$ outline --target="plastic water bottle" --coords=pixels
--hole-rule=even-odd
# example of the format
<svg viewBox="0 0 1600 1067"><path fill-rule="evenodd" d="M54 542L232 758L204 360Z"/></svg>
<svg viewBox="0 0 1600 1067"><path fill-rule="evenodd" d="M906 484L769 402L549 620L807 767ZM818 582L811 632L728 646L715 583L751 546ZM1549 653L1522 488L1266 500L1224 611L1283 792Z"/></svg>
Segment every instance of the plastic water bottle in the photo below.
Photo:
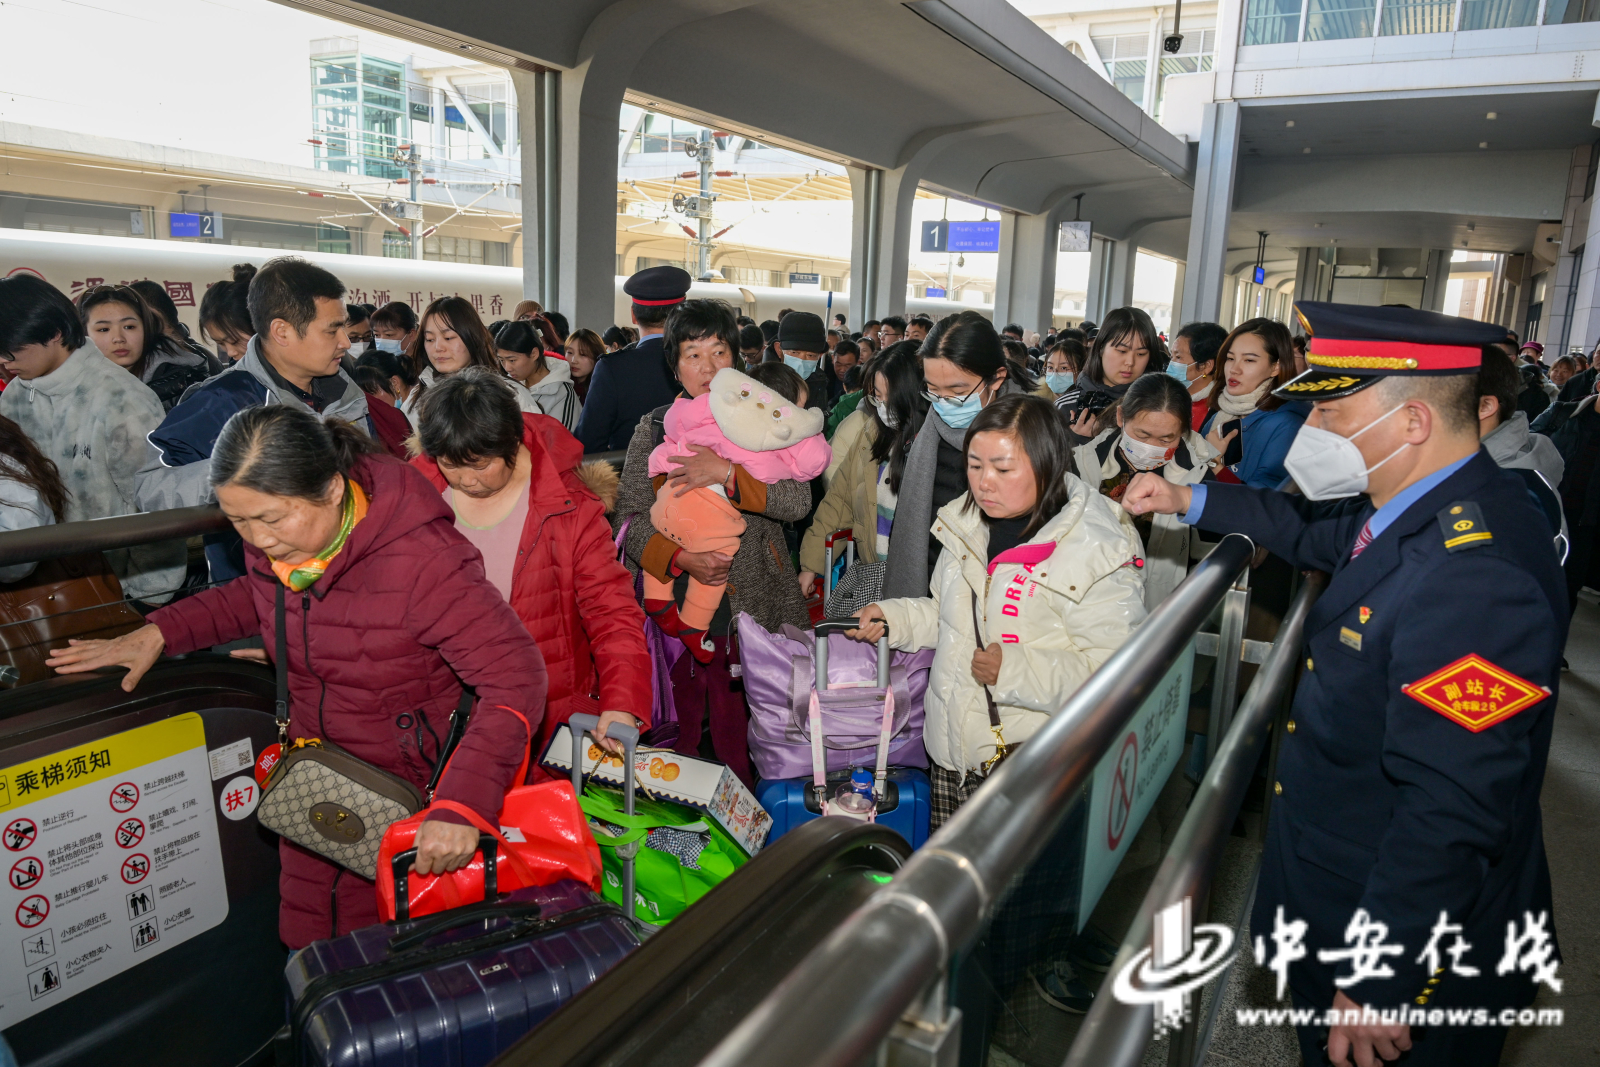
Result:
<svg viewBox="0 0 1600 1067"><path fill-rule="evenodd" d="M851 779L837 787L830 809L831 813L864 820L874 811L873 776L869 769L861 767L852 768Z"/></svg>

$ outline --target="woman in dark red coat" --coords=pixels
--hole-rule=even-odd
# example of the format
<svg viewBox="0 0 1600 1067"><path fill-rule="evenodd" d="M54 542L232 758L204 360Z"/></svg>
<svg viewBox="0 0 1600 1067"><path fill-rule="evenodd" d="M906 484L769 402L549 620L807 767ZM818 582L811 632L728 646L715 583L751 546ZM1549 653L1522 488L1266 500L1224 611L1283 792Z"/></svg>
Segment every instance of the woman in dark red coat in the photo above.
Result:
<svg viewBox="0 0 1600 1067"><path fill-rule="evenodd" d="M276 406L244 409L226 423L213 451L210 474L219 504L245 540L247 569L243 577L154 612L144 627L116 640L79 642L53 653L50 663L66 674L124 665L128 692L163 652L181 654L259 634L274 658L275 592L285 587L292 739L322 738L420 787L426 786L464 682L476 689L476 704L463 740L437 789L436 798L458 801L496 825L504 797L543 713L547 683L540 650L485 576L479 554L454 528L453 517L435 489L403 462L373 453L372 441L344 423L325 424L307 410ZM280 936L291 948L379 922L374 884L282 839ZM424 821L416 836L418 872L438 873L459 868L472 857L479 832L458 814L443 812Z"/></svg>
<svg viewBox="0 0 1600 1067"><path fill-rule="evenodd" d="M521 412L505 382L484 369L470 367L433 385L417 408L418 442L423 453L412 462L440 491L456 517L457 529L482 551L487 575L538 643L549 674L547 710L534 752L541 755L560 724L575 711L601 714L601 736L613 721L648 726L651 706L651 666L644 639L642 610L634 597L632 578L619 562L599 491L615 491L616 475L605 463L582 464L582 444L553 417Z"/></svg>

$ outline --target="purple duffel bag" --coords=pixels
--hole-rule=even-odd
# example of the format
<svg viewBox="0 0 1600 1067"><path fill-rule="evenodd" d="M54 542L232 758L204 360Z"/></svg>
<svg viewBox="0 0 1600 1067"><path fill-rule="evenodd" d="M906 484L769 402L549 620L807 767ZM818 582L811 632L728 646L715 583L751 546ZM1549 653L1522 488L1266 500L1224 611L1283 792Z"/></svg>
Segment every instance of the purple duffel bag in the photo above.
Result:
<svg viewBox="0 0 1600 1067"><path fill-rule="evenodd" d="M750 753L760 777L765 780L811 776L812 772L808 702L815 683L814 635L786 623L777 634L767 631L746 613L739 613L736 619L744 686L751 715L748 737ZM883 717L884 690L877 687L877 647L835 634L826 639L829 686L848 685L818 692L823 724L827 771L874 765ZM923 742L924 699L934 652L929 649L912 653L894 652L890 666L890 683L895 693L895 718L887 762L889 766L927 768L928 762Z"/></svg>

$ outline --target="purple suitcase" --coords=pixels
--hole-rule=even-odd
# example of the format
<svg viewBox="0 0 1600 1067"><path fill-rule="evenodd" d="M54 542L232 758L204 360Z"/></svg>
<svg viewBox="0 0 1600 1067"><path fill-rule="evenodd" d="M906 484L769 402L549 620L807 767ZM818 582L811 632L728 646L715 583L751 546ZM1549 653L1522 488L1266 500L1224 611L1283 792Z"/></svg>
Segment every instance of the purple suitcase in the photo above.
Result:
<svg viewBox="0 0 1600 1067"><path fill-rule="evenodd" d="M810 777L813 771L808 716L810 695L815 686L815 636L786 623L777 634L766 630L746 613L736 616L744 684L751 715L748 737L751 756L762 780ZM817 693L824 725L825 764L829 772L874 763L882 724L884 691L881 687L827 689ZM927 768L928 762L923 743L924 696L934 653L929 649L913 653L895 652L890 659L889 681L895 692L896 716L887 761L890 766ZM835 634L826 639L829 684L877 681L876 647Z"/></svg>
<svg viewBox="0 0 1600 1067"><path fill-rule="evenodd" d="M290 1023L280 1035L276 1067L395 1067L421 1064L484 1067L636 947L640 938L618 909L575 881L561 881L548 886L515 891L491 903L474 904L414 921L376 925L312 944L291 956L286 971L290 1003Z"/></svg>

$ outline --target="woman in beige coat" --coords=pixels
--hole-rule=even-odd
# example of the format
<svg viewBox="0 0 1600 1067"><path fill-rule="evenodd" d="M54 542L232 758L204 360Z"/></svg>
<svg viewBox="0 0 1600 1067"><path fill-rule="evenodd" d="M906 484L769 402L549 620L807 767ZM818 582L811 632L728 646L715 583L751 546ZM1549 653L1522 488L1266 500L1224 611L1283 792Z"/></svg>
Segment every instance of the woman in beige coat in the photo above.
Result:
<svg viewBox="0 0 1600 1067"><path fill-rule="evenodd" d="M966 435L969 492L939 509L933 532L944 546L934 570L930 597L883 600L862 609L856 636L876 641L887 623L890 645L900 650L937 649L925 699L925 743L931 762L933 826L942 825L982 782L999 740L989 718L985 688L996 703L1004 744L1022 743L1042 727L1145 618L1142 575L1136 561L1143 549L1108 499L1068 472L1069 452L1065 428L1049 402L1035 396L1011 396L993 402L976 417Z"/></svg>

